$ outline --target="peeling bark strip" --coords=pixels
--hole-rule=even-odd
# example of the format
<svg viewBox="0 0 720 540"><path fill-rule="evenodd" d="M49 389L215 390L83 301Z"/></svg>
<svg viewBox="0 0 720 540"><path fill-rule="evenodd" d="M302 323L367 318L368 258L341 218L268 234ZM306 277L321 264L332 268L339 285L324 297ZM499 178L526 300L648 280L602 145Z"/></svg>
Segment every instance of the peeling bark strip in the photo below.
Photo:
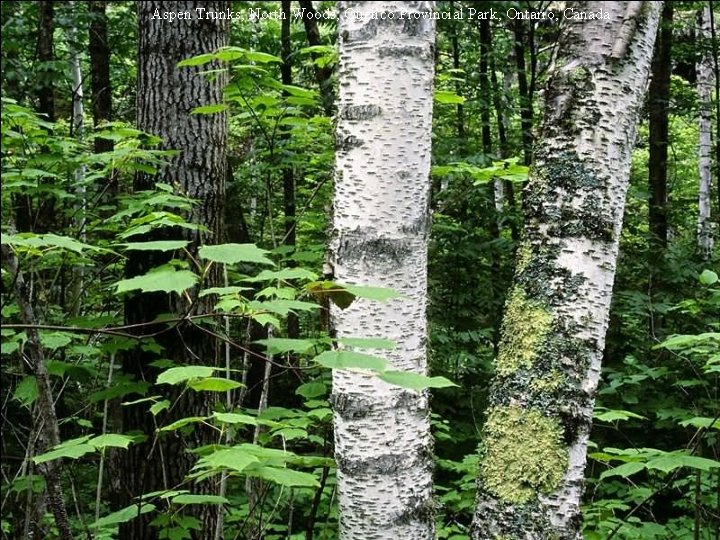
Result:
<svg viewBox="0 0 720 540"><path fill-rule="evenodd" d="M645 90L662 2L584 2L576 2L576 10L591 11L601 7L609 13L609 20L570 23L546 91L546 116L539 131L526 199L527 219L513 287L506 307L495 379L490 394L490 407L481 450L477 505L472 530L472 539L573 540L580 538L580 506L587 447L606 331L632 150L639 111Z"/></svg>
<svg viewBox="0 0 720 540"><path fill-rule="evenodd" d="M332 307L333 324L338 337L356 336L394 339L397 347L385 355L393 369L426 373L426 273L429 206L435 24L432 20L408 21L345 16L349 7L356 13L425 11L434 8L434 2L341 2L337 171L331 251L336 279L340 282L390 287L404 296L384 303L358 300L345 310ZM333 375L333 398L340 512L340 538L358 540L389 539L425 540L434 538L431 466L432 441L429 426L428 394L412 392L387 384L375 377L356 372L335 371Z"/></svg>

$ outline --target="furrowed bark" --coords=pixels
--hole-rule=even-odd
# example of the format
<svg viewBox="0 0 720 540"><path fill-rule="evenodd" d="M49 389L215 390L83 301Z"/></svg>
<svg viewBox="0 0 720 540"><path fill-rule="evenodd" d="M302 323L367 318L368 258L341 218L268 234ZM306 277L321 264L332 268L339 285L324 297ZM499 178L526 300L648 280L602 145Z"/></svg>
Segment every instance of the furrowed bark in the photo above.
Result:
<svg viewBox="0 0 720 540"><path fill-rule="evenodd" d="M546 90L546 114L538 134L526 200L526 223L513 286L507 300L495 377L490 391L488 417L483 432L476 510L471 533L472 539L580 540L580 501L594 399L599 377L633 144L639 111L645 91L661 2L644 2L631 33L623 30L627 11L635 8L627 2L577 2L572 5L579 11L607 11L608 19L570 22ZM611 57L620 49L616 37L627 40L622 58Z"/></svg>
<svg viewBox="0 0 720 540"><path fill-rule="evenodd" d="M335 277L339 282L390 287L404 296L382 303L359 299L346 309L332 308L332 322L338 338L354 336L394 339L395 349L384 354L393 369L426 373L426 273L430 186L430 157L435 25L433 19L399 19L399 12L424 12L434 8L434 2L341 2L338 125L336 133L336 177L331 258ZM431 468L432 441L429 428L428 395L424 392L415 392L388 385L371 374L336 370L333 374L333 401L340 515L340 538L358 540L424 540L434 538ZM381 20L382 13L394 13L398 18ZM348 7L362 16L349 18Z"/></svg>
<svg viewBox="0 0 720 540"><path fill-rule="evenodd" d="M221 103L226 79L223 73L210 79L202 74L209 66L177 67L178 62L226 46L228 42L229 22L223 19L197 18L196 7L219 13L230 7L229 1L145 1L138 3L139 28L137 114L138 128L162 138L163 148L179 150L179 154L170 159L170 164L154 175L142 173L134 178L134 190L151 189L158 181L171 185L179 192L199 202L185 217L189 222L203 225L207 230L181 233L190 243L187 249L194 255L200 245L218 243L222 237L224 189L226 175L227 119L225 113L209 114L192 114L192 110L200 106ZM151 435L148 442L132 446L124 455L124 472L122 479L121 507L137 501L133 498L148 492L176 487L183 481L194 461L187 449L209 443L213 435L200 428L187 437L163 437L153 444L154 422L146 406L123 406L124 431L139 430ZM183 323L158 335L155 339L163 347L162 358L168 358L179 364L219 365L222 349L218 341L190 323ZM153 293L128 295L125 302L125 319L127 324L146 324L137 330L143 334L164 329L159 325L146 325L164 313L195 315L209 312L212 306L205 298L191 304L177 295ZM185 392L168 396L174 403L171 411L158 416L157 421L162 425L187 416L211 414L214 399L204 393ZM155 381L159 371L148 364L160 357L156 354L139 347L123 356L123 371L133 375L139 380ZM169 253L133 252L126 263L126 277L138 276L167 261ZM148 513L120 526L120 537L130 540L152 540L158 537L159 529L150 525L151 517ZM202 529L193 538L211 538L216 529L217 506L199 505L191 510L202 524ZM193 18L171 22L151 18L156 10L162 11L189 12ZM219 268L204 281L209 286L223 284ZM217 489L208 483L192 488L208 492ZM162 232L164 240L170 234Z"/></svg>

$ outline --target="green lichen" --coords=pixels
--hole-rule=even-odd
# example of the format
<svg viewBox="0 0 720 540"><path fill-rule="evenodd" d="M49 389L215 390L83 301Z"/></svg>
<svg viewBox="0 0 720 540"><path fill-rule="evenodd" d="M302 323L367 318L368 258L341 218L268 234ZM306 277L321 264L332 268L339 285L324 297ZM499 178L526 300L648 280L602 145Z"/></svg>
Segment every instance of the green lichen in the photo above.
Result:
<svg viewBox="0 0 720 540"><path fill-rule="evenodd" d="M510 375L520 368L531 368L537 355L537 349L549 332L552 321L552 315L538 302L530 300L521 289L516 287L510 294L503 323L502 335L496 368L499 375L504 376Z"/></svg>
<svg viewBox="0 0 720 540"><path fill-rule="evenodd" d="M527 267L531 260L532 255L532 251L529 242L523 242L517 251L516 274L521 274Z"/></svg>
<svg viewBox="0 0 720 540"><path fill-rule="evenodd" d="M531 389L537 392L547 392L554 391L563 384L565 377L557 370L553 370L547 375L531 380L530 385Z"/></svg>
<svg viewBox="0 0 720 540"><path fill-rule="evenodd" d="M535 499L540 495L552 492L560 485L567 467L568 454L562 443L562 428L558 422L545 416L537 410L525 410L515 406L492 408L484 429L483 454L480 472L485 489L504 502L514 504L524 504Z"/></svg>

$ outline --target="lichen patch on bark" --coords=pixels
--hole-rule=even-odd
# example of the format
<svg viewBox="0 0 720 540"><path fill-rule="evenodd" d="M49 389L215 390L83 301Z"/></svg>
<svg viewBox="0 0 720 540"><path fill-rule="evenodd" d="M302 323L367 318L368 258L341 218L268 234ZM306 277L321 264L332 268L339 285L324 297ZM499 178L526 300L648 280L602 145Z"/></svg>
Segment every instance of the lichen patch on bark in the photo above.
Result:
<svg viewBox="0 0 720 540"><path fill-rule="evenodd" d="M551 492L560 485L566 469L568 456L562 441L562 428L557 421L545 416L540 411L511 407L497 407L491 410L485 427L484 454L480 472L482 481L486 489L505 502L523 504L535 499L541 494Z"/></svg>
<svg viewBox="0 0 720 540"><path fill-rule="evenodd" d="M510 294L506 307L506 311L503 326L500 353L497 360L497 374L502 375L508 375L521 368L530 368L537 355L537 349L551 328L553 318L546 308L536 301L530 300L520 288L515 288Z"/></svg>

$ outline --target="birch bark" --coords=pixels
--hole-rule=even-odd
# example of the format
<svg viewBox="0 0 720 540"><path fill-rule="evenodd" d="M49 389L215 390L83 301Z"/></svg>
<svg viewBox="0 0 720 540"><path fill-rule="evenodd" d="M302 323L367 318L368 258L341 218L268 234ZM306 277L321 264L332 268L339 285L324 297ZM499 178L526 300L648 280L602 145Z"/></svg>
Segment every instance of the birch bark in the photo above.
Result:
<svg viewBox="0 0 720 540"><path fill-rule="evenodd" d="M545 116L535 143L535 154L526 197L526 223L513 285L507 301L495 377L489 397L488 419L483 431L476 511L471 534L473 539L580 539L580 505L588 440L608 318L631 155L639 111L645 90L659 16L661 2L572 2L576 12L607 12L607 19L569 21L545 94Z"/></svg>
<svg viewBox="0 0 720 540"><path fill-rule="evenodd" d="M699 253L705 258L710 258L714 243L714 237L711 219L711 197L712 175L711 171L712 161L711 157L712 143L711 137L712 125L712 97L713 79L712 52L708 49L702 56L697 65L697 87L699 107L699 144L698 148L699 174L700 178L698 204L699 208L697 241ZM709 2L698 15L698 33L703 43L709 43L712 38L710 22L710 7Z"/></svg>
<svg viewBox="0 0 720 540"><path fill-rule="evenodd" d="M404 296L384 303L357 300L345 310L332 309L332 323L338 338L356 336L393 339L397 345L386 356L393 369L426 373L426 270L429 209L435 25L431 18L399 17L403 14L430 12L435 2L340 2L340 54L336 178L331 256L335 277L339 282L390 287ZM356 372L334 371L333 399L340 513L340 539L424 540L434 538L431 467L432 447L427 394L388 385L376 377Z"/></svg>

